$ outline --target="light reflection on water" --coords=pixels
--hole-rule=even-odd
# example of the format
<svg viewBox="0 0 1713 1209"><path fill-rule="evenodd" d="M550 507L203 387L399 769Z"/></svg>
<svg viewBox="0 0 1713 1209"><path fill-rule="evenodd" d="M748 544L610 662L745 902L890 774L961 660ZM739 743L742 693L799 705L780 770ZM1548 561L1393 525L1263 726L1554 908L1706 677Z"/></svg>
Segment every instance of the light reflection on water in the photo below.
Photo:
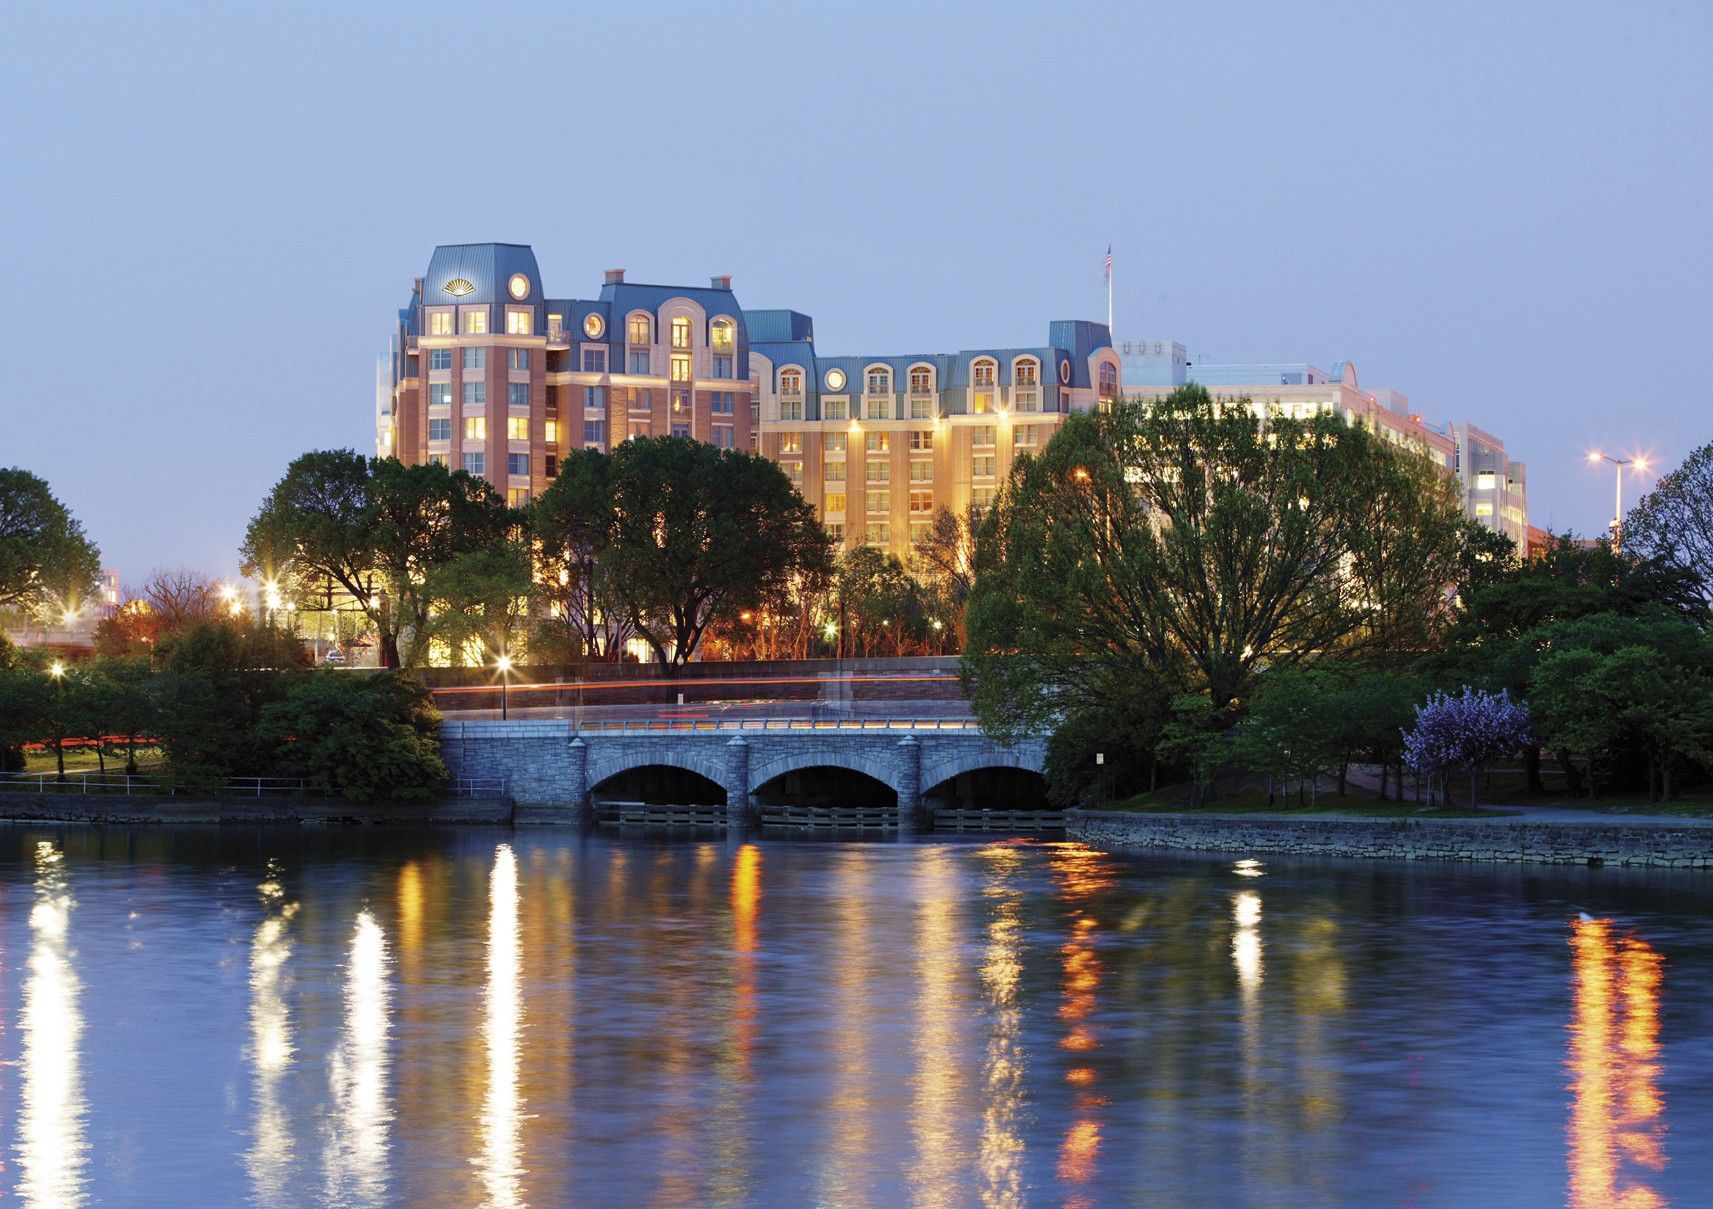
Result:
<svg viewBox="0 0 1713 1209"><path fill-rule="evenodd" d="M192 1175L202 1203L284 1205L1282 1205L1695 1205L1713 1178L1710 1149L1685 1142L1713 1131L1713 959L1707 879L1279 862L1257 863L1113 856L1076 843L622 843L555 832L347 833L135 831L47 833L0 830L0 953L28 954L20 969L0 963L0 1126L8 1129L0 1193L31 1205L150 1203L150 1156ZM194 991L199 1027L174 1031L172 1063L138 1082L136 1057Z"/></svg>

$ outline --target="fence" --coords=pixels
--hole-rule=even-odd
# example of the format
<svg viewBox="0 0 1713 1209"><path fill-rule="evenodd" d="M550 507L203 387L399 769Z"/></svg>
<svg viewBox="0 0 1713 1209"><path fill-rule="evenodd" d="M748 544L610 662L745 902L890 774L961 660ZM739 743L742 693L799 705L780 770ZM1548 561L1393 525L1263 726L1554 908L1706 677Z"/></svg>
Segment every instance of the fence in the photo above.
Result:
<svg viewBox="0 0 1713 1209"><path fill-rule="evenodd" d="M577 722L573 729L587 733L736 732L775 731L923 731L978 732L980 723L970 719L875 718L864 719L766 718L744 719L596 719Z"/></svg>
<svg viewBox="0 0 1713 1209"><path fill-rule="evenodd" d="M169 780L163 777L104 773L28 773L0 773L0 793L54 794L169 795L175 792ZM313 793L302 778L245 777L228 779L213 796L233 797L306 796ZM445 791L448 796L469 798L500 797L508 792L505 778L457 778L450 782Z"/></svg>

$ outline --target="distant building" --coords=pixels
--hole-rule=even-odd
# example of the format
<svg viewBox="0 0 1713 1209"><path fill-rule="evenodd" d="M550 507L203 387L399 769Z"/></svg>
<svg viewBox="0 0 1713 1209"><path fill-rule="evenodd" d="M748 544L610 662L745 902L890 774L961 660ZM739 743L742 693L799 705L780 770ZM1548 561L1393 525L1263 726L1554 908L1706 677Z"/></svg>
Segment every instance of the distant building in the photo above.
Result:
<svg viewBox="0 0 1713 1209"><path fill-rule="evenodd" d="M1391 443L1417 450L1460 481L1466 516L1515 541L1520 555L1528 546L1526 466L1508 457L1502 440L1466 422L1429 424L1402 393L1388 389L1362 390L1353 363L1340 360L1330 373L1308 363L1227 364L1191 362L1182 345L1169 341L1126 341L1116 341L1127 395L1144 398L1159 397L1188 382L1197 382L1216 394L1249 396L1253 402L1304 417L1322 411L1341 415L1351 422L1360 422Z"/></svg>

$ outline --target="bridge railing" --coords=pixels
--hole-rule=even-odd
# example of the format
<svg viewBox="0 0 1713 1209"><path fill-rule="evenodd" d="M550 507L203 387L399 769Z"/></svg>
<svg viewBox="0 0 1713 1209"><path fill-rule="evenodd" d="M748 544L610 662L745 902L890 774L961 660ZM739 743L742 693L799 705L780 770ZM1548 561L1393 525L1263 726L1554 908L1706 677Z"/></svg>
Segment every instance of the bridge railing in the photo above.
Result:
<svg viewBox="0 0 1713 1209"><path fill-rule="evenodd" d="M910 718L846 718L662 719L590 719L573 722L573 730L585 733L749 732L766 731L902 731L979 732L979 724L972 719Z"/></svg>

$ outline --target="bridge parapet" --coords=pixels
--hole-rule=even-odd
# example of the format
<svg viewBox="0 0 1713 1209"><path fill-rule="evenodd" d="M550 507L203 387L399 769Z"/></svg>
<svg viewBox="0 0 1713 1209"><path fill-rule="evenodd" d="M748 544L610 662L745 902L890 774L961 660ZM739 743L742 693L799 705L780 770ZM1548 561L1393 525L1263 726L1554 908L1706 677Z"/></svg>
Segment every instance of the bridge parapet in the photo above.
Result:
<svg viewBox="0 0 1713 1209"><path fill-rule="evenodd" d="M1045 741L1036 738L1005 746L957 720L873 719L831 723L818 719L783 719L609 724L578 727L568 719L505 721L447 721L442 728L442 751L451 772L458 777L504 778L517 803L565 807L568 818L589 818L593 794L610 778L635 769L663 765L696 773L724 789L730 822L744 826L751 822L755 791L779 776L816 767L842 768L866 774L892 789L897 797L899 826L907 830L917 825L922 797L952 777L985 768L1014 768L1044 772Z"/></svg>

